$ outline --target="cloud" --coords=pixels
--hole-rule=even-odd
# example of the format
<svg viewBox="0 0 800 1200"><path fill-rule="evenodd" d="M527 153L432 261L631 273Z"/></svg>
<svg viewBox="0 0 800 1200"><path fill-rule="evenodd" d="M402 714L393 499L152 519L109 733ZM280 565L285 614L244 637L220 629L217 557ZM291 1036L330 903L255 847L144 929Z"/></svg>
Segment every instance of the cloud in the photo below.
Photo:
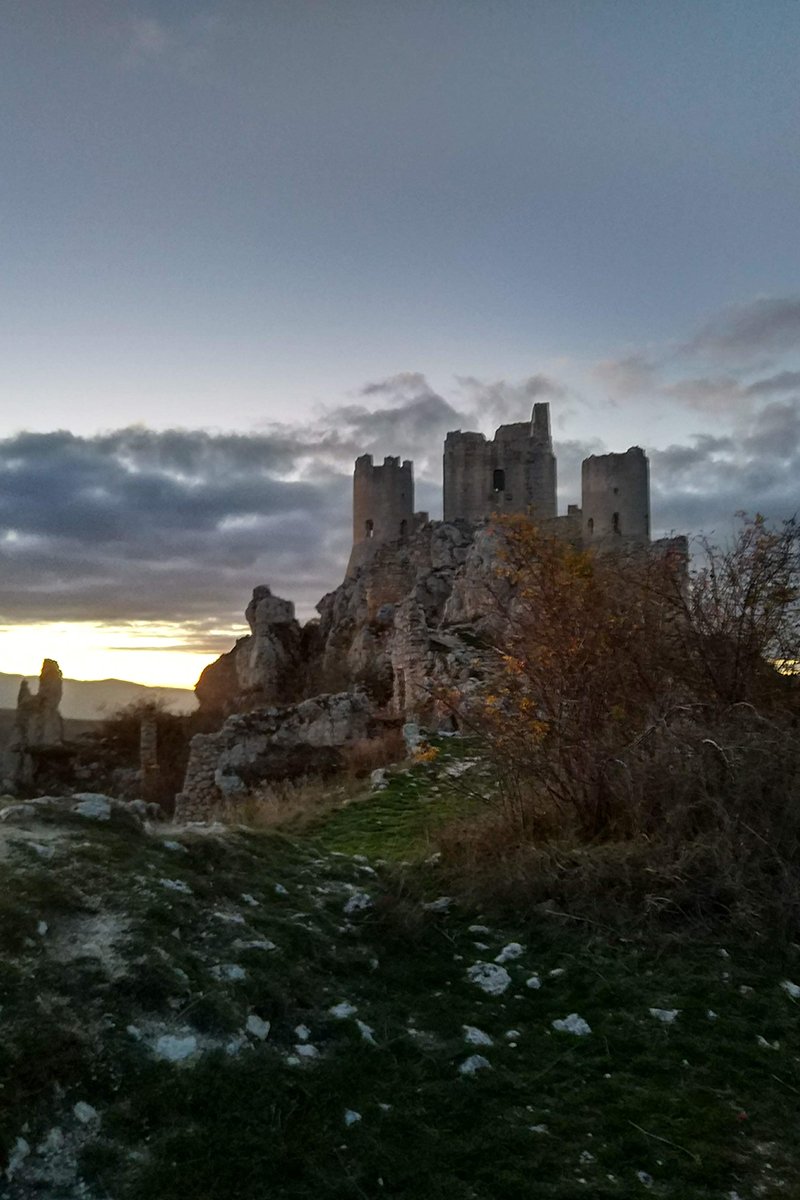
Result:
<svg viewBox="0 0 800 1200"><path fill-rule="evenodd" d="M618 359L602 360L593 366L592 373L595 379L614 397L623 399L653 391L656 386L656 365L642 353L634 353Z"/></svg>
<svg viewBox="0 0 800 1200"><path fill-rule="evenodd" d="M800 296L762 297L749 303L729 307L706 322L697 333L683 348L686 353L708 355L720 358L746 359L759 354L794 350L800 343Z"/></svg>
<svg viewBox="0 0 800 1200"><path fill-rule="evenodd" d="M344 473L324 472L317 481L292 477L298 458L308 450L291 435L216 435L203 431L173 430L161 433L136 427L88 438L62 432L39 434L24 433L0 442L0 620L9 624L29 620L171 620L229 627L258 582L276 583L307 609L341 576L348 551L349 479Z"/></svg>
<svg viewBox="0 0 800 1200"><path fill-rule="evenodd" d="M459 379L452 402L435 391L422 374L409 372L364 385L360 402L330 407L313 423L298 427L276 425L252 434L176 429L157 431L138 425L85 438L64 430L44 434L23 432L0 442L0 623L52 620L143 620L184 622L201 643L237 620L255 584L266 583L294 600L304 615L310 615L318 598L341 581L349 552L352 467L359 453L395 454L415 460L418 508L440 514L442 443L448 430L496 424L496 414L528 420L533 397L561 394L560 384L541 375L514 383Z"/></svg>
<svg viewBox="0 0 800 1200"><path fill-rule="evenodd" d="M121 22L116 31L123 49L123 63L129 67L155 65L164 70L188 74L207 63L215 34L220 24L220 16L210 13L180 14L170 22L151 16L134 16Z"/></svg>
<svg viewBox="0 0 800 1200"><path fill-rule="evenodd" d="M800 474L800 402L771 403L751 419L741 421L730 436L697 435L688 442L650 451L652 503L654 532L710 530L714 526L727 526L736 511L760 512L774 520L790 517L798 510L797 478Z"/></svg>
<svg viewBox="0 0 800 1200"><path fill-rule="evenodd" d="M458 377L451 397L442 396L419 373L406 373L365 385L357 401L329 408L307 427L274 426L250 435L181 429L158 431L138 426L84 437L65 431L19 434L0 441L0 623L59 620L183 622L195 647L216 652L238 621L253 587L262 582L295 601L302 616L310 616L319 597L341 582L350 547L351 485L353 458L364 452L413 458L417 480L417 508L440 514L442 441L451 428L492 430L503 419L528 420L532 400L564 391L557 381L537 375L517 383ZM800 397L792 395L796 373L784 371L742 381L727 373L662 385L683 403L703 404L709 412L729 394L738 405L728 425L650 452L654 533L708 529L741 508L778 518L795 512L800 471ZM608 450L600 441L566 440L556 443L561 509L580 499L580 463L587 455Z"/></svg>
<svg viewBox="0 0 800 1200"><path fill-rule="evenodd" d="M757 396L771 394L777 392L798 391L800 394L800 371L790 371L786 370L755 382L747 386L745 390L748 395Z"/></svg>
<svg viewBox="0 0 800 1200"><path fill-rule="evenodd" d="M129 48L132 55L146 59L157 58L165 53L170 43L170 38L166 27L156 19L151 17L136 17L131 20L129 33L130 37Z"/></svg>

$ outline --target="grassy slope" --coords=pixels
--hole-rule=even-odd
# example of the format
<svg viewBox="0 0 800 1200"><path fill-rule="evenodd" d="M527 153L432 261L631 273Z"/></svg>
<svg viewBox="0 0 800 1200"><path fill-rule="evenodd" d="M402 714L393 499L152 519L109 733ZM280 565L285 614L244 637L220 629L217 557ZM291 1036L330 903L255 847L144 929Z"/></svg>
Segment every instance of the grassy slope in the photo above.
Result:
<svg viewBox="0 0 800 1200"><path fill-rule="evenodd" d="M716 945L645 945L609 939L539 918L515 925L461 910L425 911L418 900L438 896L435 865L399 869L391 863L428 856L437 823L464 803L452 790L446 760L397 777L387 791L334 812L302 839L249 831L147 835L71 816L33 832L54 855L17 843L0 863L0 1143L8 1154L22 1137L34 1151L7 1185L10 1196L70 1200L80 1176L93 1196L125 1200L406 1197L488 1200L537 1197L740 1197L800 1195L794 1116L800 1087L797 1005L779 985L785 977L800 982L798 955ZM510 942L521 942L525 953L506 964L512 983L502 995L490 998L467 979L469 965L491 960ZM180 1066L157 1059L152 1048L164 1034L196 1037L199 1053ZM553 1031L551 1022L574 1011L589 1021L593 1033L581 1038ZM293 1063L300 1024L307 1026L320 1058ZM242 1033L249 1012L272 1022L266 1042ZM477 1026L493 1038L492 1047L466 1045L462 1026ZM458 1068L473 1053L483 1054L492 1066L466 1078ZM53 1177L57 1158L65 1179L33 1192L34 1171ZM77 1100L92 1104L101 1118L83 1125L72 1110ZM371 906L345 915L353 890L370 895ZM681 1011L668 1026L649 1014L650 1006ZM220 963L244 968L239 980L216 979ZM358 1013L339 1020L328 1010L344 1000ZM34 1153L51 1130L58 1154ZM365 1040L354 1017L368 1023L377 1045ZM542 981L538 991L525 986L535 971ZM242 945L269 939L274 951ZM350 856L367 852L375 866Z"/></svg>

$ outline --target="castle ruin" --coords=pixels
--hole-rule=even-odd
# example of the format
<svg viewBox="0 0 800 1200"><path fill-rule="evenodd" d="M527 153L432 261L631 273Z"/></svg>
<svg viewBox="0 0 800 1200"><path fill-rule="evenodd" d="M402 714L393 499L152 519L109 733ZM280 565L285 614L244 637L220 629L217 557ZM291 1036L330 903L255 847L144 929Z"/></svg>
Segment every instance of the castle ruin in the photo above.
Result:
<svg viewBox="0 0 800 1200"><path fill-rule="evenodd" d="M422 720L438 723L452 721L452 714L436 700L436 692L467 694L491 666L483 646L503 643L507 613L498 602L497 556L500 538L491 518L507 514L529 515L546 533L579 546L621 550L626 557L650 546L649 463L641 448L587 458L582 465L581 503L557 515L556 462L551 439L549 404L536 403L530 421L500 426L492 440L477 432L450 431L444 443L444 520L429 521L427 513L414 513L413 463L393 456L376 465L368 453L356 459L353 482L353 544L345 580L317 604L319 619L301 629L290 605L258 586L246 613L251 633L204 671L196 689L202 710L227 717L219 731L194 737L184 786L176 801L177 819L202 819L224 808L261 780L332 769L350 742L369 735L382 722ZM685 561L686 539L670 539L651 548Z"/></svg>
<svg viewBox="0 0 800 1200"><path fill-rule="evenodd" d="M645 544L650 541L649 462L641 447L632 447L625 452L591 456L583 461L581 505L569 504L566 515L557 515L557 465L551 441L549 403L535 403L530 421L499 426L492 441L478 432L451 431L445 437L443 461L443 522L465 522L476 526L500 514L524 514L556 533L588 545ZM387 456L377 467L368 453L356 459L353 489L353 547L347 572L352 577L381 544L403 541L428 520L428 513L414 513L413 462Z"/></svg>

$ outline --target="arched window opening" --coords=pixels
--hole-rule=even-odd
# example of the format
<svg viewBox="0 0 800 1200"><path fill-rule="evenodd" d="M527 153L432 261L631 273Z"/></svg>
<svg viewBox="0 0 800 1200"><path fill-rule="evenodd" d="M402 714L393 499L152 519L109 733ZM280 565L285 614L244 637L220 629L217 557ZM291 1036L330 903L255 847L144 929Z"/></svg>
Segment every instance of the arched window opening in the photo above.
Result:
<svg viewBox="0 0 800 1200"><path fill-rule="evenodd" d="M588 518L588 532L590 536L593 535L594 529L594 522L593 518Z"/></svg>
<svg viewBox="0 0 800 1200"><path fill-rule="evenodd" d="M493 475L493 488L494 492L501 492L505 490L505 472L501 469L495 469Z"/></svg>
<svg viewBox="0 0 800 1200"><path fill-rule="evenodd" d="M612 516L612 524L613 534L620 534L620 526L619 513L615 511Z"/></svg>
<svg viewBox="0 0 800 1200"><path fill-rule="evenodd" d="M372 519L367 519L365 523L365 535L366 539L372 539L374 536L374 523Z"/></svg>

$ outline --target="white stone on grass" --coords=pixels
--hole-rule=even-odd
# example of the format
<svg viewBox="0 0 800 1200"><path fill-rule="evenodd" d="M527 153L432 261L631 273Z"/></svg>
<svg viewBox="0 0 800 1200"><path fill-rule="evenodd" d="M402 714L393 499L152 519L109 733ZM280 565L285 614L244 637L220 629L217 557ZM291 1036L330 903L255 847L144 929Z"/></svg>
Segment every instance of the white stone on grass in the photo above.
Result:
<svg viewBox="0 0 800 1200"><path fill-rule="evenodd" d="M274 891L276 895L284 896L288 896L288 891L286 887L280 883L276 883L274 886Z"/></svg>
<svg viewBox="0 0 800 1200"><path fill-rule="evenodd" d="M263 1041L268 1037L271 1026L270 1022L264 1020L254 1013L248 1015L245 1028L247 1033L255 1037L259 1040Z"/></svg>
<svg viewBox="0 0 800 1200"><path fill-rule="evenodd" d="M311 1059L319 1057L319 1051L313 1044L307 1042L295 1045L294 1050L296 1055L301 1058Z"/></svg>
<svg viewBox="0 0 800 1200"><path fill-rule="evenodd" d="M268 939L263 939L245 940L236 938L232 944L235 949L270 951L277 949L276 944Z"/></svg>
<svg viewBox="0 0 800 1200"><path fill-rule="evenodd" d="M232 963L222 963L213 965L209 970L216 980L236 982L246 979L246 971L240 965Z"/></svg>
<svg viewBox="0 0 800 1200"><path fill-rule="evenodd" d="M30 1154L30 1146L26 1139L22 1137L18 1137L12 1150L9 1155L5 1173L7 1177L10 1181L22 1165L24 1161Z"/></svg>
<svg viewBox="0 0 800 1200"><path fill-rule="evenodd" d="M491 1069L491 1063L484 1056L476 1054L469 1057L459 1066L459 1072L463 1075L472 1075L483 1069Z"/></svg>
<svg viewBox="0 0 800 1200"><path fill-rule="evenodd" d="M304 1024L299 1024L294 1031L296 1036L300 1042L307 1042L310 1040L311 1034L309 1027Z"/></svg>
<svg viewBox="0 0 800 1200"><path fill-rule="evenodd" d="M800 999L800 986L788 980L783 980L780 985L792 999Z"/></svg>
<svg viewBox="0 0 800 1200"><path fill-rule="evenodd" d="M73 1112L76 1117L82 1124L87 1125L95 1122L99 1122L100 1118L96 1109L91 1105L84 1101L77 1101L73 1107Z"/></svg>
<svg viewBox="0 0 800 1200"><path fill-rule="evenodd" d="M361 1034L363 1040L372 1045L377 1045L373 1029L367 1024L360 1019L356 1019L356 1024Z"/></svg>
<svg viewBox="0 0 800 1200"><path fill-rule="evenodd" d="M433 901L427 902L422 905L424 910L432 912L447 912L453 902L453 898L448 896L443 896Z"/></svg>
<svg viewBox="0 0 800 1200"><path fill-rule="evenodd" d="M679 1014L681 1010L673 1009L664 1009L650 1006L649 1011L652 1016L664 1024L670 1024L674 1022Z"/></svg>
<svg viewBox="0 0 800 1200"><path fill-rule="evenodd" d="M495 958L495 963L502 964L515 960L522 956L524 949L522 945L516 942L512 942L505 946Z"/></svg>
<svg viewBox="0 0 800 1200"><path fill-rule="evenodd" d="M192 888L183 880L175 880L166 878L162 878L158 881L165 889L184 894L192 895Z"/></svg>
<svg viewBox="0 0 800 1200"><path fill-rule="evenodd" d="M462 1028L464 1032L464 1040L471 1045L490 1046L494 1045L492 1037L477 1027L469 1025L463 1025Z"/></svg>
<svg viewBox="0 0 800 1200"><path fill-rule="evenodd" d="M343 1001L329 1008L328 1013L338 1019L345 1019L352 1016L358 1011L357 1007L346 1001Z"/></svg>
<svg viewBox="0 0 800 1200"><path fill-rule="evenodd" d="M182 844L174 840L163 840L161 844L164 848L174 852L184 853L188 853L187 848Z"/></svg>
<svg viewBox="0 0 800 1200"><path fill-rule="evenodd" d="M487 994L496 996L504 993L511 984L511 977L503 966L493 963L478 962L469 967L467 973L469 980Z"/></svg>
<svg viewBox="0 0 800 1200"><path fill-rule="evenodd" d="M354 1110L346 1109L344 1116L344 1122L347 1127L349 1127L361 1121L362 1117L360 1113Z"/></svg>
<svg viewBox="0 0 800 1200"><path fill-rule="evenodd" d="M373 904L372 898L366 893L362 891L354 891L345 904L343 910L346 916L369 909Z"/></svg>
<svg viewBox="0 0 800 1200"><path fill-rule="evenodd" d="M158 1058L175 1063L184 1061L193 1056L197 1051L198 1046L196 1037L190 1034L182 1037L170 1034L159 1037L155 1045L155 1053Z"/></svg>
<svg viewBox="0 0 800 1200"><path fill-rule="evenodd" d="M480 924L473 924L468 927L468 931L474 934L489 934L491 930L487 926Z"/></svg>
<svg viewBox="0 0 800 1200"><path fill-rule="evenodd" d="M79 815L91 819L103 821L109 820L111 815L111 802L108 797L102 794L88 793L76 793L74 798L80 801L75 805L73 811Z"/></svg>
<svg viewBox="0 0 800 1200"><path fill-rule="evenodd" d="M570 1033L576 1036L585 1036L591 1033L591 1028L587 1022L576 1013L571 1013L566 1018L553 1020L552 1026L556 1031Z"/></svg>
<svg viewBox="0 0 800 1200"><path fill-rule="evenodd" d="M533 974L526 982L526 988L533 990L539 990L542 986L540 978L538 974Z"/></svg>
<svg viewBox="0 0 800 1200"><path fill-rule="evenodd" d="M243 902L252 907L260 907L260 902L254 898L251 894L247 893L242 893L241 898Z"/></svg>

